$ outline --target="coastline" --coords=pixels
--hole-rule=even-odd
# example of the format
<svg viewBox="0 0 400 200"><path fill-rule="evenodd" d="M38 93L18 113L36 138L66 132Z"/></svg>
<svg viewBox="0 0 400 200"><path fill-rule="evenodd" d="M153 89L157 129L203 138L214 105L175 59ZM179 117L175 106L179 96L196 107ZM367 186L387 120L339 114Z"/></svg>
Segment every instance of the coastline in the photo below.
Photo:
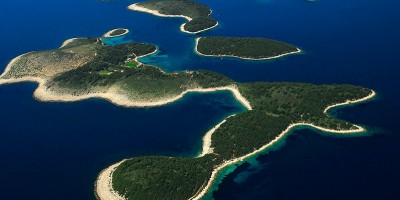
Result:
<svg viewBox="0 0 400 200"><path fill-rule="evenodd" d="M373 98L376 96L376 93L373 89L372 92L367 96L363 98L355 100L347 100L346 102L334 104L329 106L323 111L325 113L323 114L328 114L328 111L333 108L338 107L344 106L347 105L354 104L362 102L364 102Z"/></svg>
<svg viewBox="0 0 400 200"><path fill-rule="evenodd" d="M129 29L122 28L119 28L115 29L109 31L102 36L102 37L107 38L111 38L118 37L128 34L130 32ZM117 30L118 30L121 29L122 29L126 32L121 34L111 36L111 33Z"/></svg>
<svg viewBox="0 0 400 200"><path fill-rule="evenodd" d="M218 26L219 24L218 20L217 23L214 25L208 28L203 29L195 32L191 32L184 29L184 26L187 24L185 23L180 26L180 30L185 33L190 34L196 34L212 29Z"/></svg>
<svg viewBox="0 0 400 200"><path fill-rule="evenodd" d="M198 157L202 157L208 154L213 153L213 148L211 147L212 141L212 136L213 134L221 125L225 123L227 119L236 115L237 114L232 114L234 115L231 115L226 118L221 122L216 125L212 128L204 135L203 140L202 151Z"/></svg>
<svg viewBox="0 0 400 200"><path fill-rule="evenodd" d="M71 38L69 39L64 41L60 47L58 48L63 48L64 47L70 43L77 39L80 39L78 38Z"/></svg>
<svg viewBox="0 0 400 200"><path fill-rule="evenodd" d="M195 46L194 50L198 55L208 57L225 57L236 58L244 60L260 61L264 60L268 60L280 58L288 55L297 54L302 52L302 50L296 47L297 50L292 52L282 54L275 56L268 57L262 58L254 58L242 57L238 56L221 54L219 55L210 55L204 54L198 51L198 46L199 40L203 37L199 37L195 39Z"/></svg>
<svg viewBox="0 0 400 200"><path fill-rule="evenodd" d="M123 163L126 159L123 160L110 166L102 171L101 172L98 177L95 183L95 188L94 192L97 199L112 200L125 200L125 198L119 194L113 189L112 184L112 177L113 173L119 165Z"/></svg>
<svg viewBox="0 0 400 200"><path fill-rule="evenodd" d="M18 56L12 59L7 65L3 72L0 76L0 85L8 83L6 82L8 81L3 81L5 80L1 78L6 75L10 70L13 64L17 61L23 56L28 54L34 52L34 51L31 52L29 52Z"/></svg>
<svg viewBox="0 0 400 200"><path fill-rule="evenodd" d="M129 10L147 13L157 16L162 17L177 17L184 18L189 22L193 20L191 17L183 15L170 15L162 14L157 10L153 10L137 5L139 3L134 3L136 4L129 5L128 8ZM209 30L219 25L218 20L216 24L217 25L215 25L211 27L194 32L191 32L184 29L184 25L185 26L187 22L182 24L180 27L180 30L185 33L191 34L195 34ZM211 15L212 11L211 9L209 15Z"/></svg>
<svg viewBox="0 0 400 200"><path fill-rule="evenodd" d="M254 151L241 157L226 161L218 166L214 169L208 182L206 186L199 192L194 196L189 199L192 200L199 200L209 191L213 184L219 172L226 167L234 164L238 162L241 162L250 157L260 153L266 150L272 146L283 138L294 128L298 126L308 126L325 132L343 134L348 134L364 132L367 131L362 127L357 125L353 125L358 129L344 130L336 130L324 128L313 124L302 122L294 123L291 124L273 140L269 142L269 143ZM328 110L333 107L351 104L359 103L364 102L374 97L376 94L375 90L371 90L371 93L367 96L357 100L346 101L345 103L340 103L333 105L327 107L324 111Z"/></svg>
<svg viewBox="0 0 400 200"><path fill-rule="evenodd" d="M93 98L97 98L106 100L116 105L124 107L153 107L165 105L176 101L180 99L190 92L196 92L200 93L213 92L225 90L231 91L234 95L236 99L248 109L251 109L250 103L240 94L236 86L229 86L210 88L199 88L189 89L180 93L174 97L170 98L161 99L156 101L148 102L150 101L134 101L130 100L127 96L119 93L117 88L111 86L106 92L100 93L91 93L77 96L69 95L56 94L51 91L46 90L45 84L47 80L37 77L23 77L25 78L11 79L0 79L0 85L5 84L9 84L23 82L34 82L38 83L38 87L34 92L34 96L37 100L45 102L72 102L85 100Z"/></svg>
<svg viewBox="0 0 400 200"><path fill-rule="evenodd" d="M156 45L156 49L152 52L144 55L138 56L134 55L136 56L134 60L135 61L141 64L144 64L140 62L139 59L143 57L149 56L158 52L158 48Z"/></svg>

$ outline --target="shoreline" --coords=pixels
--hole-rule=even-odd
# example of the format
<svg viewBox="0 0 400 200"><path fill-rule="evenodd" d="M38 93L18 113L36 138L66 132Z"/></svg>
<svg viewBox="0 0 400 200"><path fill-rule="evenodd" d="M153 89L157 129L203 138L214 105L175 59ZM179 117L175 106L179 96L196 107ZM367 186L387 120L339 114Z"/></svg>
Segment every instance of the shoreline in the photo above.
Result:
<svg viewBox="0 0 400 200"><path fill-rule="evenodd" d="M160 13L158 10L153 10L137 5L139 3L135 3L128 6L128 9L134 11L142 12L151 14L156 16L163 17L175 17L184 18L189 22L193 20L191 17L183 15L169 15ZM184 27L187 23L187 22L182 24L180 27L180 30L185 33L191 34L195 34L203 32L211 29L214 28L219 25L218 20L217 22L214 26L203 29L195 32L191 32L184 29ZM210 16L212 12L211 8L210 10L210 14L207 16Z"/></svg>
<svg viewBox="0 0 400 200"><path fill-rule="evenodd" d="M344 106L347 105L354 104L362 102L364 102L373 98L376 96L376 93L373 89L372 92L367 96L363 98L355 100L347 100L346 102L334 104L327 107L323 112L325 114L329 114L328 111L333 108L338 107Z"/></svg>
<svg viewBox="0 0 400 200"><path fill-rule="evenodd" d="M13 64L17 61L23 56L28 54L34 52L34 51L30 52L29 52L18 56L14 58L10 61L9 62L3 72L0 76L0 85L5 84L6 84L6 80L5 82L3 78L2 80L3 76L4 76L9 72Z"/></svg>
<svg viewBox="0 0 400 200"><path fill-rule="evenodd" d="M78 38L71 38L66 40L65 40L59 48L62 48L66 46L70 43L77 39L80 39Z"/></svg>
<svg viewBox="0 0 400 200"><path fill-rule="evenodd" d="M195 39L195 47L194 49L195 53L201 56L210 57L223 57L236 58L244 60L260 61L264 60L268 60L275 59L290 55L295 54L301 53L302 51L302 50L296 47L297 50L292 52L282 54L275 56L268 57L262 58L253 58L243 57L232 55L227 55L223 54L217 55L210 55L204 54L198 51L198 46L199 40L203 37L199 37Z"/></svg>
<svg viewBox="0 0 400 200"><path fill-rule="evenodd" d="M241 157L226 161L218 166L214 169L208 182L206 186L199 192L195 195L188 199L193 200L198 200L202 198L209 191L213 184L219 172L226 167L234 164L238 162L241 162L250 157L260 153L266 150L277 142L283 138L294 128L301 126L311 127L322 131L330 133L347 134L358 133L367 131L366 129L358 125L352 125L358 129L344 130L336 130L324 128L313 124L302 122L294 123L291 124L273 140L269 142L269 143L254 151ZM367 96L357 100L346 101L345 103L340 103L333 105L327 107L324 111L328 110L333 107L364 102L374 97L377 93L373 90L371 90L371 93Z"/></svg>
<svg viewBox="0 0 400 200"><path fill-rule="evenodd" d="M111 38L123 36L129 33L130 32L129 29L123 28L116 28L118 29L114 29L109 31L102 36L104 38ZM120 34L111 36L111 33L117 30L118 30L121 29L125 31L125 33Z"/></svg>
<svg viewBox="0 0 400 200"><path fill-rule="evenodd" d="M211 147L212 141L212 136L217 129L223 124L231 117L235 116L237 114L234 114L229 116L219 123L209 130L204 136L202 140L203 144L202 147L202 151L198 157L202 157L208 154L213 153L213 148Z"/></svg>
<svg viewBox="0 0 400 200"><path fill-rule="evenodd" d="M152 52L144 55L138 56L134 55L136 56L134 60L135 61L143 65L145 65L143 63L139 61L140 58L152 55L158 52L158 50L159 50L157 46L156 45L156 49Z"/></svg>
<svg viewBox="0 0 400 200"><path fill-rule="evenodd" d="M28 54L36 52L37 51L32 51L20 55L14 58L10 61L9 62L3 72L0 76L0 85L6 84L10 84L22 82L36 82L38 83L42 81L41 78L35 77L26 77L20 78L14 79L16 78L10 79L3 79L3 78L9 71L14 63L22 57ZM67 45L75 40L80 39L82 38L71 38L66 40L62 43L62 44L58 49L65 47Z"/></svg>
<svg viewBox="0 0 400 200"><path fill-rule="evenodd" d="M195 32L191 32L184 29L184 26L187 24L185 23L180 26L180 30L185 33L190 34L196 34L212 29L218 26L219 24L218 20L217 23L214 25L208 28L203 29Z"/></svg>
<svg viewBox="0 0 400 200"><path fill-rule="evenodd" d="M154 101L132 101L125 95L118 93L118 88L111 86L106 92L98 93L91 93L83 95L76 96L63 94L55 94L51 91L46 90L45 87L46 80L42 78L36 77L22 77L24 78L12 79L0 79L0 85L10 84L24 82L34 82L38 83L38 87L34 90L34 98L40 101L45 102L60 102L64 103L81 101L94 98L103 99L118 106L127 107L138 107L136 108L154 107L166 105L174 102L184 97L188 93L193 92L202 93L215 92L219 91L228 90L232 92L232 93L239 102L248 109L251 109L250 103L240 94L236 86L236 85L227 86L211 88L199 88L189 89L182 92L174 97L161 99Z"/></svg>
<svg viewBox="0 0 400 200"><path fill-rule="evenodd" d="M114 190L112 186L112 176L117 167L125 161L127 160L125 159L121 161L112 165L100 172L100 173L97 179L96 179L94 192L97 199L112 200L125 200L125 198L123 197Z"/></svg>

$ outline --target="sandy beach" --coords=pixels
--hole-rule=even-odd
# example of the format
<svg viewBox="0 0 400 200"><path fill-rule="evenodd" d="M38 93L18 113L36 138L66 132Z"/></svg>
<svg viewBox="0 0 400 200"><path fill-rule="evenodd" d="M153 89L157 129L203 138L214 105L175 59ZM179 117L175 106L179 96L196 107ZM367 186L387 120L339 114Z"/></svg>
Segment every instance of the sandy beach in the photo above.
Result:
<svg viewBox="0 0 400 200"><path fill-rule="evenodd" d="M213 153L213 148L211 148L212 140L212 136L213 134L221 125L225 123L228 118L235 116L235 114L233 114L224 119L223 121L216 125L211 129L207 132L203 138L203 142L202 151L200 155L197 157L202 157L208 154Z"/></svg>
<svg viewBox="0 0 400 200"><path fill-rule="evenodd" d="M281 54L277 56L268 57L264 58L260 58L256 59L252 58L243 57L231 55L226 55L222 54L218 55L207 55L202 53L198 51L198 44L201 37L195 39L195 47L194 51L199 55L209 57L228 57L241 59L246 60L260 61L264 60L268 60L280 58L288 55L297 54L302 52L302 50L298 48L295 49L297 49L296 51L287 53Z"/></svg>
<svg viewBox="0 0 400 200"><path fill-rule="evenodd" d="M106 200L125 200L125 198L120 195L115 191L113 190L112 185L112 176L117 167L126 160L123 160L119 162L110 166L102 171L98 177L95 183L95 194L97 199Z"/></svg>
<svg viewBox="0 0 400 200"><path fill-rule="evenodd" d="M125 35L129 33L129 29L122 28L119 28L115 29L109 31L103 35L103 37L108 38L118 37L121 36ZM122 29L126 32L121 34L115 35L112 36L111 33L117 30L118 30L121 29Z"/></svg>
<svg viewBox="0 0 400 200"><path fill-rule="evenodd" d="M183 15L169 15L161 14L159 11L155 10L148 9L140 6L136 3L129 6L128 5L128 9L135 11L148 13L156 16L163 17L177 17L184 18L189 22L193 20L193 19L187 16ZM214 26L201 30L195 32L191 32L184 29L185 23L180 26L180 30L185 33L191 34L195 34L209 30L219 25L218 21ZM209 15L212 13L212 9L211 11Z"/></svg>

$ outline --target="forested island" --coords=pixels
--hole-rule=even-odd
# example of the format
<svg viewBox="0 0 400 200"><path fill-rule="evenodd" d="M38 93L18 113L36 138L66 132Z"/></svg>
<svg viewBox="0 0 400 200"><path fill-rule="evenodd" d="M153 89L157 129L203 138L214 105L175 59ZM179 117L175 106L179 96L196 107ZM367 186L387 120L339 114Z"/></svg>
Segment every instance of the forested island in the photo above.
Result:
<svg viewBox="0 0 400 200"><path fill-rule="evenodd" d="M125 35L129 33L129 30L124 28L117 28L119 29L115 29L110 31L103 35L105 36L102 37L116 37Z"/></svg>
<svg viewBox="0 0 400 200"><path fill-rule="evenodd" d="M210 92L218 90L230 90L235 96L248 110L230 117L212 132L205 136L202 154L196 158L176 158L156 156L145 156L132 158L116 165L103 176L103 171L96 183L96 193L99 199L110 199L103 194L112 191L123 196L116 198L135 199L197 199L202 197L209 189L220 170L227 166L238 162L267 148L295 126L304 126L313 127L324 131L344 134L362 132L363 128L345 121L333 118L327 115L326 108L333 105L340 105L344 102L351 103L361 102L370 98L375 94L372 90L352 85L317 85L302 83L268 83L264 82L246 83L238 83L223 75L214 72L199 70L168 73L155 66L150 66L139 62L138 58L157 52L157 47L152 44L136 42L112 46L104 46L98 38L77 38L64 43L61 48L45 51L30 52L13 59L0 77L0 84L30 81L38 82L39 86L35 93L37 99L45 101L75 101L88 98L103 98L119 105L136 107L164 105L180 98L187 92Z"/></svg>
<svg viewBox="0 0 400 200"><path fill-rule="evenodd" d="M129 9L136 11L144 12L163 17L181 17L185 18L189 21L181 26L181 31L193 34L202 32L208 30L217 26L218 22L214 19L210 17L212 12L209 7L201 3L190 0L150 0L148 1L136 3L130 6L129 5Z"/></svg>
<svg viewBox="0 0 400 200"><path fill-rule="evenodd" d="M196 39L196 43L195 50L198 54L205 56L226 57L234 57L242 59L255 60L260 60L271 59L280 57L292 54L301 52L301 50L294 46L290 44L284 42L263 38L232 37L213 37L201 37Z"/></svg>

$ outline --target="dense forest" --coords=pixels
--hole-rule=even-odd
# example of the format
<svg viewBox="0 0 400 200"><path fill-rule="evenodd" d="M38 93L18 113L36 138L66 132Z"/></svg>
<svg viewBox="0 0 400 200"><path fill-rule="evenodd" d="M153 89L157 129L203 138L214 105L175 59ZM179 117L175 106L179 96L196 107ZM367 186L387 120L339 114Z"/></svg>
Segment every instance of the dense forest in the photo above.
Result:
<svg viewBox="0 0 400 200"><path fill-rule="evenodd" d="M275 138L292 123L304 122L335 130L348 130L352 128L353 124L337 119L330 117L323 113L324 109L328 106L336 103L340 103L350 99L359 99L369 95L371 90L356 86L348 85L317 85L301 83L270 83L261 82L257 83L251 83L239 84L240 91L249 101L254 110L242 113L228 119L213 135L212 139L215 153L219 154L224 159L228 159L242 156L251 152L270 142Z"/></svg>
<svg viewBox="0 0 400 200"><path fill-rule="evenodd" d="M184 27L186 31L194 33L214 26L218 23L216 20L210 17L211 11L209 7L201 3L190 0L148 0L150 1L136 3L140 6L148 9L155 10L159 11L159 13L167 15L183 15L192 18L192 21L188 22Z"/></svg>
<svg viewBox="0 0 400 200"><path fill-rule="evenodd" d="M213 155L209 155L198 159L188 158L158 157L136 157L123 162L116 170L113 174L113 185L114 189L129 199L153 200L156 199L162 200L173 199L187 199L197 193L208 181L211 175L214 166Z"/></svg>
<svg viewBox="0 0 400 200"><path fill-rule="evenodd" d="M202 54L214 56L233 56L248 59L264 59L298 51L296 47L287 43L269 39L263 38L250 38L228 37L203 37L199 39L197 47L197 51Z"/></svg>
<svg viewBox="0 0 400 200"><path fill-rule="evenodd" d="M197 31L206 29L214 26L218 23L215 19L208 17L203 17L201 18L196 18L191 21L190 21L184 25L184 29L187 31L192 32L197 32Z"/></svg>

